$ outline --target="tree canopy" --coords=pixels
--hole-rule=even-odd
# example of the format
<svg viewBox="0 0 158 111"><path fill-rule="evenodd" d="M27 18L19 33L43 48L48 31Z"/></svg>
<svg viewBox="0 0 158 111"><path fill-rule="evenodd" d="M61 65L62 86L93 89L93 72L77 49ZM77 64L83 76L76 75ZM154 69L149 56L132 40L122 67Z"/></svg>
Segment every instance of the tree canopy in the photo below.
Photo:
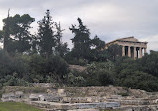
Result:
<svg viewBox="0 0 158 111"><path fill-rule="evenodd" d="M39 26L38 32L39 46L39 50L41 54L42 55L46 57L47 58L53 53L53 49L55 46L55 41L56 39L54 33L55 33L53 29L53 26L54 22L52 20L52 16L51 18L50 13L48 9L46 13L46 14L42 20L38 22Z"/></svg>
<svg viewBox="0 0 158 111"><path fill-rule="evenodd" d="M7 19L3 19L4 24L3 31L1 31L1 36L2 34L3 38L7 36L8 36L7 41L9 41L5 44L3 45L7 45L7 51L10 52L18 52L20 53L30 50L31 46L30 42L31 40L31 38L32 34L31 36L29 29L32 27L30 26L32 22L34 22L35 19L31 17L29 16L31 15L25 14L21 16L18 14L14 15L16 16L5 18ZM5 34L8 33L7 35ZM3 32L5 33L2 33Z"/></svg>
<svg viewBox="0 0 158 111"><path fill-rule="evenodd" d="M77 19L79 24L77 28L76 25L71 25L73 26L69 28L72 32L74 34L74 38L71 39L73 44L74 44L74 46L72 50L73 56L79 59L80 58L88 59L90 55L90 51L91 43L89 28L88 30L87 27L84 25L83 24L82 20L79 18Z"/></svg>

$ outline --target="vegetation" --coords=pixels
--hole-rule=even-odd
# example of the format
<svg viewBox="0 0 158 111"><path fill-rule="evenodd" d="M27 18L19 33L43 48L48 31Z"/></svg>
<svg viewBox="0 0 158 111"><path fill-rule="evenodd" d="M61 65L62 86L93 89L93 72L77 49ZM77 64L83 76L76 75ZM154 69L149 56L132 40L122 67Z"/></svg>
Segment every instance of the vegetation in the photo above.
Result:
<svg viewBox="0 0 158 111"><path fill-rule="evenodd" d="M8 102L1 102L0 105L0 111L43 111L40 109L38 109L32 106L22 103Z"/></svg>
<svg viewBox="0 0 158 111"><path fill-rule="evenodd" d="M69 28L72 32L74 34L74 38L71 39L74 46L72 49L72 51L67 54L66 59L68 63L71 63L80 65L84 65L90 62L95 60L97 61L99 59L105 60L104 56L102 56L106 53L101 53L105 51L103 50L105 45L105 42L101 40L96 36L95 36L93 40L92 38L91 40L90 35L89 29L85 26L80 18L77 19L79 24L77 28L76 25L72 25L72 26L73 27Z"/></svg>
<svg viewBox="0 0 158 111"><path fill-rule="evenodd" d="M101 40L97 35L94 38L90 36L90 31L80 18L77 19L79 24L78 25L73 25L69 28L73 35L75 36L71 39L74 47L69 51L67 43L62 43L62 35L64 31L61 27L61 24L53 21L49 10L47 10L45 15L42 20L38 22L39 27L38 28L37 34L32 34L28 31L31 27L31 23L33 23L35 19L29 15L25 14L21 16L18 14L12 17L9 16L3 20L4 24L3 30L0 31L0 38L4 43L4 49L0 49L0 87L11 85L12 86L28 86L32 83L55 83L64 84L68 86L100 86L113 85L141 89L149 91L158 91L158 51L151 51L150 54L146 54L143 58L135 60L127 57L121 57L122 47L117 45L112 45L107 49L104 48L105 42ZM74 65L81 65L87 68L84 71L74 70L73 71L69 69L69 64Z"/></svg>
<svg viewBox="0 0 158 111"><path fill-rule="evenodd" d="M30 17L30 15L26 14L25 14L21 16L18 14L17 14L13 17L9 17L3 20L4 24L3 31L2 31L3 33L2 34L3 38L7 38L5 37L8 36L8 37L5 44L4 45L5 49L6 47L6 51L13 54L17 52L20 53L26 52L31 48L31 44L30 43L32 35L30 34L29 29L32 27L30 26L33 21L34 23L34 18ZM7 35L6 34L7 32Z"/></svg>

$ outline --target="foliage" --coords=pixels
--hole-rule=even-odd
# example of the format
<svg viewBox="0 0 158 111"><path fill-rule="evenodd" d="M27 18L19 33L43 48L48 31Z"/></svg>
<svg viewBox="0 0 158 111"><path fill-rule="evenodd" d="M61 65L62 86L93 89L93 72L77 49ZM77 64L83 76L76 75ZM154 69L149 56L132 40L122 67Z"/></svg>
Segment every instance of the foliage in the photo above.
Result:
<svg viewBox="0 0 158 111"><path fill-rule="evenodd" d="M79 86L79 82L77 82L76 83L75 78L79 76L82 77L85 82L85 86L102 86L111 85L109 84L120 86L133 88L138 89L142 89L148 91L157 91L158 89L157 67L157 64L158 52L152 50L150 54L146 54L142 59L133 60L132 58L124 57L119 57L119 56L114 59L111 60L113 61L108 60L104 62L94 62L88 65L86 71L81 73L77 73L75 76L76 72L74 72L70 73L70 80L75 86Z"/></svg>
<svg viewBox="0 0 158 111"><path fill-rule="evenodd" d="M34 50L36 49L38 50L34 52L40 52L40 53L43 57L48 58L53 54L55 55L55 54L60 56L62 57L67 53L69 49L67 47L67 43L64 43L61 41L62 37L62 32L64 31L61 27L60 22L58 25L56 22L52 21L52 16L51 18L50 13L48 9L46 13L46 14L42 20L38 22L39 26L38 30L38 34L36 38L35 36L33 40L32 43L33 41L33 45L32 49Z"/></svg>
<svg viewBox="0 0 158 111"><path fill-rule="evenodd" d="M123 76L120 80L120 84L118 85L122 86L129 87L137 89L143 89L149 91L156 91L158 89L158 85L157 78L153 77L153 76L143 72L138 71L132 72L125 72L123 71L119 74L126 77L123 78Z"/></svg>
<svg viewBox="0 0 158 111"><path fill-rule="evenodd" d="M66 62L63 60L65 59L63 59L59 56L54 56L46 60L46 63L44 68L46 72L44 73L49 73L51 76L51 73L53 73L60 76L62 78L64 77L62 76L68 73L68 66Z"/></svg>
<svg viewBox="0 0 158 111"><path fill-rule="evenodd" d="M55 38L56 36L56 44L55 51L57 54L58 55L62 57L64 57L64 55L68 53L69 49L68 47L67 49L68 44L67 43L63 43L61 39L62 39L62 34L64 33L61 33L65 30L61 29L61 26L59 22L59 24L55 23L56 31L57 29L56 33Z"/></svg>
<svg viewBox="0 0 158 111"><path fill-rule="evenodd" d="M157 91L158 89L158 78L142 70L142 65L145 63L142 63L142 61L144 58L136 60L133 60L129 58L124 57L116 61L115 67L115 71L117 75L116 76L117 80L116 81L116 85L128 87L139 89L143 89L149 91Z"/></svg>
<svg viewBox="0 0 158 111"><path fill-rule="evenodd" d="M78 59L74 57L73 58L71 54L73 54L71 52L65 55L65 59L69 64L78 65L84 66L88 64L88 60L81 58Z"/></svg>
<svg viewBox="0 0 158 111"><path fill-rule="evenodd" d="M2 82L3 86L29 86L29 83L23 79L18 78L13 76L8 75L6 76L5 77L3 80L1 78L1 84Z"/></svg>
<svg viewBox="0 0 158 111"><path fill-rule="evenodd" d="M55 37L53 28L54 22L52 20L52 16L51 18L49 10L47 10L46 15L42 20L38 22L39 26L38 33L39 48L41 55L42 55L47 58L53 53L53 52L52 48L55 47L55 42L56 38Z"/></svg>
<svg viewBox="0 0 158 111"><path fill-rule="evenodd" d="M151 49L150 54L145 54L145 55L140 62L141 62L141 67L143 71L153 75L154 76L158 77L158 52L156 51L152 51Z"/></svg>
<svg viewBox="0 0 158 111"><path fill-rule="evenodd" d="M90 86L105 86L111 84L115 83L114 82L113 71L110 69L113 68L113 63L109 61L110 62L95 63L90 64L87 68L87 73L85 78L87 78L86 81L87 81L87 85Z"/></svg>
<svg viewBox="0 0 158 111"><path fill-rule="evenodd" d="M0 30L0 40L5 37L3 37L4 35L4 31Z"/></svg>
<svg viewBox="0 0 158 111"><path fill-rule="evenodd" d="M41 55L36 55L34 54L31 58L29 64L30 68L31 78L32 82L52 82L59 81L63 79L63 75L66 75L67 74L69 70L68 71L68 66L66 62L59 56L52 56L47 59L40 56Z"/></svg>
<svg viewBox="0 0 158 111"><path fill-rule="evenodd" d="M108 47L108 52L110 56L109 57L110 60L113 61L114 61L118 58L122 56L122 47L116 44L112 45Z"/></svg>
<svg viewBox="0 0 158 111"><path fill-rule="evenodd" d="M90 40L91 42L89 29L86 29L88 28L84 25L83 24L82 20L79 18L77 19L79 24L77 28L76 25L72 25L72 26L73 27L69 28L72 32L73 34L74 32L74 38L71 39L73 44L74 44L74 46L72 50L72 56L77 58L77 59L81 58L88 59L90 55L90 52L91 48L90 50L91 45Z"/></svg>
<svg viewBox="0 0 158 111"><path fill-rule="evenodd" d="M37 54L31 55L23 55L19 54L12 58L5 53L4 51L0 50L0 59L1 63L0 66L1 70L0 71L0 75L1 79L0 80L1 86L10 85L28 85L28 83L33 82L37 82L35 83L42 82L48 82L46 81L52 82L59 81L63 81L63 75L67 75L68 72L69 74L68 66L64 59L63 59L59 56L52 56L47 59ZM53 81L54 80L56 81Z"/></svg>
<svg viewBox="0 0 158 111"><path fill-rule="evenodd" d="M101 61L102 62L107 60L108 56L108 51L104 49L105 45L105 42L101 40L100 41L100 37L99 39L96 35L91 41L92 45L91 52L90 61L99 61L97 62Z"/></svg>
<svg viewBox="0 0 158 111"><path fill-rule="evenodd" d="M85 26L80 18L77 19L79 24L77 28L76 25L72 25L72 26L73 27L69 28L72 32L74 34L74 38L71 39L73 44L74 44L74 47L73 47L71 52L69 54L69 59L70 61L73 60L71 63L75 64L78 64L77 62L80 62L78 61L77 60L81 59L89 62L96 61L105 61L107 59L108 55L107 51L104 50L105 44L105 42L101 40L99 40L101 39L97 37L99 36L95 36L92 40L90 37L90 34L89 29ZM75 59L76 61L76 63L75 63ZM68 57L67 55L66 57Z"/></svg>
<svg viewBox="0 0 158 111"><path fill-rule="evenodd" d="M7 74L11 74L13 72L10 70L12 66L12 60L7 53L6 53L2 50L0 50L0 70L1 68L0 72L0 76L1 78Z"/></svg>
<svg viewBox="0 0 158 111"><path fill-rule="evenodd" d="M83 78L81 72L76 71L74 72L70 72L67 77L66 80L67 80L67 84L71 86L85 86L85 82L86 82L84 78L84 76ZM76 76L76 73L80 73L78 74Z"/></svg>
<svg viewBox="0 0 158 111"><path fill-rule="evenodd" d="M30 15L26 14L25 14L21 16L18 14L17 13L14 17L10 17L5 19L3 19L4 24L3 31L4 32L8 31L9 33L10 37L9 35L8 41L6 45L7 45L7 51L11 53L12 51L12 53L16 51L17 52L21 53L29 50L31 47L30 40L31 42L31 35L29 31L29 29L32 27L30 26L33 21L34 23L34 18L30 17ZM9 22L9 27L7 24L7 22ZM5 35L4 36L5 32L4 34L3 32L3 37L7 35ZM8 30L7 29L8 27Z"/></svg>

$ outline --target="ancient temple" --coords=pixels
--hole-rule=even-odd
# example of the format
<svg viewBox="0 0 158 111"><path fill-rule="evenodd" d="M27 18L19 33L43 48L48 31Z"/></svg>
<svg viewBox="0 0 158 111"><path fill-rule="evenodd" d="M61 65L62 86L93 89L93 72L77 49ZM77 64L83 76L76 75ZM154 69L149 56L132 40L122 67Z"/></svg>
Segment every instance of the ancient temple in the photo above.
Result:
<svg viewBox="0 0 158 111"><path fill-rule="evenodd" d="M143 53L146 53L147 46L147 42L143 42L137 41L139 40L133 37L125 37L127 38L123 38L112 41L106 44L105 48L109 48L108 47L113 44L117 44L122 46L122 56L127 56L135 59L138 58L143 58L141 57L145 54Z"/></svg>

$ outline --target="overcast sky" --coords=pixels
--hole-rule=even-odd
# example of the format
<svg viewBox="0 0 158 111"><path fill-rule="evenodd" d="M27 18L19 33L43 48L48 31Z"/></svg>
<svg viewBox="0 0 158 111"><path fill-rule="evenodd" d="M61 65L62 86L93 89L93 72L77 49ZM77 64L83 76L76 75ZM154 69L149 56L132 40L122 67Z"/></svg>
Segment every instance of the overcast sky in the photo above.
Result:
<svg viewBox="0 0 158 111"><path fill-rule="evenodd" d="M41 20L44 15L46 10L49 9L53 18L56 22L60 21L62 28L65 29L63 37L63 41L68 42L70 47L72 47L71 40L70 40L73 36L69 28L73 24L77 24L77 18L80 17L85 25L90 29L92 39L96 35L107 43L118 38L133 36L141 41L145 41L149 42L148 45L148 50L154 50L158 51L158 0L0 0L0 30L3 26L2 19L7 17L7 11L10 7L10 15L13 16L16 14L28 14L37 20L31 26L34 27L31 32L37 32L37 21Z"/></svg>

